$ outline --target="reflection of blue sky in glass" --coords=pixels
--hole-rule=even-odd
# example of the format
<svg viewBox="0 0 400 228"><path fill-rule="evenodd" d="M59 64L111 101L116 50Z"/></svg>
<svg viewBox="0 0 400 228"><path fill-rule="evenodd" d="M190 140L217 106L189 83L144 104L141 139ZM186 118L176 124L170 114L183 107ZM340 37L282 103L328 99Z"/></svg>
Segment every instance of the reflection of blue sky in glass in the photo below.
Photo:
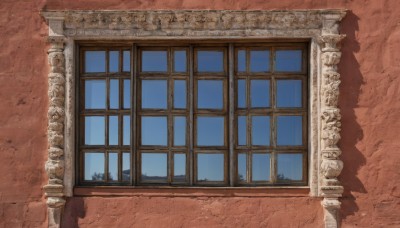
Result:
<svg viewBox="0 0 400 228"><path fill-rule="evenodd" d="M109 123L108 121L109 127L109 145L118 145L118 116L109 116Z"/></svg>
<svg viewBox="0 0 400 228"><path fill-rule="evenodd" d="M302 154L278 154L277 159L277 175L279 180L302 180L302 161Z"/></svg>
<svg viewBox="0 0 400 228"><path fill-rule="evenodd" d="M125 109L129 109L131 106L131 94L130 85L130 81L129 79L125 79L124 81L123 79L123 108Z"/></svg>
<svg viewBox="0 0 400 228"><path fill-rule="evenodd" d="M130 72L130 51L123 51L123 71L126 72Z"/></svg>
<svg viewBox="0 0 400 228"><path fill-rule="evenodd" d="M111 181L118 181L118 154L116 153L111 153L110 151L108 158L109 158L108 163L108 179Z"/></svg>
<svg viewBox="0 0 400 228"><path fill-rule="evenodd" d="M111 79L110 82L110 92L109 96L110 102L110 109L119 109L119 80Z"/></svg>
<svg viewBox="0 0 400 228"><path fill-rule="evenodd" d="M186 155L184 154L175 153L174 156L174 181L185 181L186 177L185 178L186 172Z"/></svg>
<svg viewBox="0 0 400 228"><path fill-rule="evenodd" d="M144 145L157 145L166 146L167 144L167 117L163 116L153 116L151 117L147 116L143 116L141 119L142 122L141 127L142 127L141 132L141 144Z"/></svg>
<svg viewBox="0 0 400 228"><path fill-rule="evenodd" d="M106 84L105 80L86 80L85 83L85 108L88 109L105 109L106 107Z"/></svg>
<svg viewBox="0 0 400 228"><path fill-rule="evenodd" d="M247 117L245 116L238 116L238 145L246 145L247 143L247 134L246 136L247 128Z"/></svg>
<svg viewBox="0 0 400 228"><path fill-rule="evenodd" d="M167 65L167 51L143 51L142 54L142 71L145 72L166 72L168 68Z"/></svg>
<svg viewBox="0 0 400 228"><path fill-rule="evenodd" d="M251 133L252 139L252 145L257 145L266 146L270 145L270 117L268 116L252 116L252 125L251 123L252 129L252 135Z"/></svg>
<svg viewBox="0 0 400 228"><path fill-rule="evenodd" d="M167 80L142 80L142 108L147 109L145 108L154 109L166 109L167 107Z"/></svg>
<svg viewBox="0 0 400 228"><path fill-rule="evenodd" d="M277 107L301 107L302 96L301 95L301 80L277 80Z"/></svg>
<svg viewBox="0 0 400 228"><path fill-rule="evenodd" d="M238 72L245 72L246 70L246 51L244 50L239 50L238 53Z"/></svg>
<svg viewBox="0 0 400 228"><path fill-rule="evenodd" d="M182 116L175 116L174 119L174 146L182 146L186 145L185 140L186 142L186 117Z"/></svg>
<svg viewBox="0 0 400 228"><path fill-rule="evenodd" d="M178 109L182 109L186 108L186 80L174 80L174 105L173 103L174 108Z"/></svg>
<svg viewBox="0 0 400 228"><path fill-rule="evenodd" d="M142 180L147 181L166 181L167 179L167 154L165 153L142 153L141 155L142 161L141 166Z"/></svg>
<svg viewBox="0 0 400 228"><path fill-rule="evenodd" d="M277 119L277 144L280 145L289 145L291 146L302 145L302 116L278 116Z"/></svg>
<svg viewBox="0 0 400 228"><path fill-rule="evenodd" d="M106 60L106 52L104 51L85 51L85 72L89 73L98 72L105 72Z"/></svg>
<svg viewBox="0 0 400 228"><path fill-rule="evenodd" d="M105 117L103 116L85 116L85 145L104 145L105 143Z"/></svg>
<svg viewBox="0 0 400 228"><path fill-rule="evenodd" d="M223 81L221 80L198 80L198 108L201 109L222 109L223 107Z"/></svg>
<svg viewBox="0 0 400 228"><path fill-rule="evenodd" d="M253 154L252 157L252 181L269 181L270 179L270 155L268 154Z"/></svg>
<svg viewBox="0 0 400 228"><path fill-rule="evenodd" d="M105 170L104 166L105 162L105 158L103 153L99 153L93 152L95 153L85 153L84 164L84 170L85 168L84 175L84 179L87 180L95 180L99 181L100 180L104 180L104 174ZM97 174L99 175L94 175Z"/></svg>
<svg viewBox="0 0 400 228"><path fill-rule="evenodd" d="M269 80L251 80L251 86L250 90L251 94L250 93L251 101L251 107L255 108L264 107L269 107L270 105L270 84Z"/></svg>
<svg viewBox="0 0 400 228"><path fill-rule="evenodd" d="M201 116L197 117L197 145L200 146L223 146L224 144L224 117L204 117Z"/></svg>
<svg viewBox="0 0 400 228"><path fill-rule="evenodd" d="M275 69L276 71L291 72L301 71L302 57L302 51L300 50L278 50L280 51L276 51L276 64Z"/></svg>
<svg viewBox="0 0 400 228"><path fill-rule="evenodd" d="M223 65L223 51L198 51L197 62L198 71L201 72L223 72L224 70Z"/></svg>
<svg viewBox="0 0 400 228"><path fill-rule="evenodd" d="M245 181L247 180L247 176L246 172L247 168L247 157L245 153L239 153L238 156L238 177L240 181Z"/></svg>
<svg viewBox="0 0 400 228"><path fill-rule="evenodd" d="M241 108L245 108L246 106L246 80L238 80L238 107Z"/></svg>
<svg viewBox="0 0 400 228"><path fill-rule="evenodd" d="M124 115L123 118L123 145L130 145L130 139L131 141L130 132L131 123L130 120L130 116L126 115Z"/></svg>
<svg viewBox="0 0 400 228"><path fill-rule="evenodd" d="M224 155L222 154L214 154L198 153L197 156L197 180L200 181L223 181L224 179Z"/></svg>
<svg viewBox="0 0 400 228"><path fill-rule="evenodd" d="M119 62L119 51L110 51L109 54L109 72L118 72Z"/></svg>
<svg viewBox="0 0 400 228"><path fill-rule="evenodd" d="M270 67L270 51L264 50L254 50L250 51L250 71L253 72L268 72Z"/></svg>
<svg viewBox="0 0 400 228"><path fill-rule="evenodd" d="M178 51L174 51L174 71L177 72L186 72L186 51L184 50L180 50Z"/></svg>
<svg viewBox="0 0 400 228"><path fill-rule="evenodd" d="M130 181L130 153L123 153L122 160L122 181Z"/></svg>

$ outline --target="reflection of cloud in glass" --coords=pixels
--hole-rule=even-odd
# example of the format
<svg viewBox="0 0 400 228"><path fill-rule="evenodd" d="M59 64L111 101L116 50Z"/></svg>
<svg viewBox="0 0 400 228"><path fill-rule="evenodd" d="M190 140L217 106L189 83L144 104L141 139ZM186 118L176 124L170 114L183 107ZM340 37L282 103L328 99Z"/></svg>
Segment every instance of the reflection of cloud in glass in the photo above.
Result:
<svg viewBox="0 0 400 228"><path fill-rule="evenodd" d="M277 164L278 180L302 180L302 154L278 154L277 159Z"/></svg>
<svg viewBox="0 0 400 228"><path fill-rule="evenodd" d="M222 154L212 154L198 153L197 156L197 180L202 181L223 181L224 179L224 155Z"/></svg>

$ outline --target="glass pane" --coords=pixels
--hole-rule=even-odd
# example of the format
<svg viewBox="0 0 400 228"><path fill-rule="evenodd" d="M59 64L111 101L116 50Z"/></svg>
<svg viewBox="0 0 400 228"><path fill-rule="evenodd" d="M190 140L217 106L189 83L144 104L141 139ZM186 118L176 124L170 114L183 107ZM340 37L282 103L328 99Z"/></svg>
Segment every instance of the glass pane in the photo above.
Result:
<svg viewBox="0 0 400 228"><path fill-rule="evenodd" d="M174 146L182 146L186 145L186 117L182 116L175 116L174 119Z"/></svg>
<svg viewBox="0 0 400 228"><path fill-rule="evenodd" d="M85 145L104 145L105 143L105 117L103 116L86 116L85 119Z"/></svg>
<svg viewBox="0 0 400 228"><path fill-rule="evenodd" d="M118 116L109 116L109 123L108 121L109 129L109 145L118 145L119 134L118 129L119 129L118 124Z"/></svg>
<svg viewBox="0 0 400 228"><path fill-rule="evenodd" d="M184 72L188 71L186 69L186 50L180 50L178 51L174 51L174 72Z"/></svg>
<svg viewBox="0 0 400 228"><path fill-rule="evenodd" d="M253 154L252 157L252 181L269 181L270 179L270 155L268 154Z"/></svg>
<svg viewBox="0 0 400 228"><path fill-rule="evenodd" d="M270 71L270 51L266 50L252 50L254 51L250 51L250 71L253 72L266 72Z"/></svg>
<svg viewBox="0 0 400 228"><path fill-rule="evenodd" d="M130 109L131 105L131 94L130 85L130 81L131 80L128 79L124 80L124 85L123 83L124 88L122 89L124 89L123 100L123 108L126 109Z"/></svg>
<svg viewBox="0 0 400 228"><path fill-rule="evenodd" d="M301 107L302 105L302 84L301 80L277 80L277 107Z"/></svg>
<svg viewBox="0 0 400 228"><path fill-rule="evenodd" d="M303 174L303 168L302 170L303 161L302 154L278 154L277 159L277 179L281 181L290 181L288 180L297 181L295 180L300 181L304 178L302 178Z"/></svg>
<svg viewBox="0 0 400 228"><path fill-rule="evenodd" d="M245 116L238 116L238 145L246 145L247 143L247 133L246 135L247 129L247 117Z"/></svg>
<svg viewBox="0 0 400 228"><path fill-rule="evenodd" d="M246 70L246 51L244 50L239 50L238 53L238 72L245 72Z"/></svg>
<svg viewBox="0 0 400 228"><path fill-rule="evenodd" d="M130 181L130 153L123 153L122 162L122 181Z"/></svg>
<svg viewBox="0 0 400 228"><path fill-rule="evenodd" d="M104 51L85 51L85 72L89 73L98 72L105 72L106 60L106 52Z"/></svg>
<svg viewBox="0 0 400 228"><path fill-rule="evenodd" d="M95 152L91 153L85 153L84 164L84 170L85 168L84 175L84 180L93 181L101 181L105 180L104 171L105 173L105 166L104 168L105 161L105 157L103 153Z"/></svg>
<svg viewBox="0 0 400 228"><path fill-rule="evenodd" d="M163 182L167 181L167 154L165 153L142 153L142 160L141 167L142 181L148 181Z"/></svg>
<svg viewBox="0 0 400 228"><path fill-rule="evenodd" d="M247 157L245 153L239 153L238 156L238 177L239 181L247 181Z"/></svg>
<svg viewBox="0 0 400 228"><path fill-rule="evenodd" d="M302 51L300 50L279 50L281 51L276 51L276 62L275 69L276 71L293 72L297 72L302 70Z"/></svg>
<svg viewBox="0 0 400 228"><path fill-rule="evenodd" d="M108 156L108 180L111 181L118 181L118 153L109 153Z"/></svg>
<svg viewBox="0 0 400 228"><path fill-rule="evenodd" d="M142 71L145 72L167 72L168 67L167 66L167 51L143 51L142 54Z"/></svg>
<svg viewBox="0 0 400 228"><path fill-rule="evenodd" d="M167 107L167 80L142 80L142 108L157 109L166 109Z"/></svg>
<svg viewBox="0 0 400 228"><path fill-rule="evenodd" d="M174 172L173 181L176 182L182 182L186 181L186 156L185 154L181 154L175 153L174 156Z"/></svg>
<svg viewBox="0 0 400 228"><path fill-rule="evenodd" d="M198 108L201 109L222 109L223 107L223 81L219 80L198 80L198 92L197 96L198 102Z"/></svg>
<svg viewBox="0 0 400 228"><path fill-rule="evenodd" d="M131 63L129 62L131 62L130 57L130 51L123 51L123 71L126 72L130 72L130 67Z"/></svg>
<svg viewBox="0 0 400 228"><path fill-rule="evenodd" d="M223 146L224 144L224 136L225 138L224 129L224 117L198 117L197 120L197 145L200 146Z"/></svg>
<svg viewBox="0 0 400 228"><path fill-rule="evenodd" d="M155 116L150 117L146 116L147 117L143 116L141 120L142 120L141 127L142 127L141 132L141 139L142 145L154 145L167 146L167 117L163 116L159 116L155 117Z"/></svg>
<svg viewBox="0 0 400 228"><path fill-rule="evenodd" d="M174 108L179 109L185 109L186 107L186 81L184 80L174 80Z"/></svg>
<svg viewBox="0 0 400 228"><path fill-rule="evenodd" d="M110 79L110 93L109 97L110 101L110 109L119 109L119 80L112 79L111 81Z"/></svg>
<svg viewBox="0 0 400 228"><path fill-rule="evenodd" d="M268 116L252 116L252 126L251 124L252 130L252 134L251 132L252 140L252 145L265 146L271 145L270 144L270 117Z"/></svg>
<svg viewBox="0 0 400 228"><path fill-rule="evenodd" d="M222 154L210 154L201 153L197 154L197 180L200 181L224 181L224 155Z"/></svg>
<svg viewBox="0 0 400 228"><path fill-rule="evenodd" d="M269 107L270 105L270 84L269 80L251 80L251 96L250 94L251 102L251 107L254 108L262 108Z"/></svg>
<svg viewBox="0 0 400 228"><path fill-rule="evenodd" d="M198 51L197 54L197 62L198 72L223 72L224 70L224 65L223 61L224 57L223 55L223 51Z"/></svg>
<svg viewBox="0 0 400 228"><path fill-rule="evenodd" d="M85 108L88 109L105 109L106 107L106 84L105 80L86 80L85 83Z"/></svg>
<svg viewBox="0 0 400 228"><path fill-rule="evenodd" d="M109 72L117 72L119 71L118 66L119 68L119 51L110 51L109 54Z"/></svg>
<svg viewBox="0 0 400 228"><path fill-rule="evenodd" d="M238 108L245 108L247 103L246 100L246 80L238 80Z"/></svg>
<svg viewBox="0 0 400 228"><path fill-rule="evenodd" d="M131 127L130 116L126 115L124 115L123 118L123 145L130 145L131 138L130 131Z"/></svg>
<svg viewBox="0 0 400 228"><path fill-rule="evenodd" d="M295 146L302 145L302 116L278 116L277 119L277 145L286 145Z"/></svg>

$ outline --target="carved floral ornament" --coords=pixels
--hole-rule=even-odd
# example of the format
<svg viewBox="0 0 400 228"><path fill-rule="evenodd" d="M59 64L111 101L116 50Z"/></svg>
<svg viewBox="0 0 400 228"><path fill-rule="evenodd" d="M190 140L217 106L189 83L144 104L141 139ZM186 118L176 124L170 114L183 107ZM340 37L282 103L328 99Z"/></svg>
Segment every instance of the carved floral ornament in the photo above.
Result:
<svg viewBox="0 0 400 228"><path fill-rule="evenodd" d="M325 227L338 227L339 223L337 214L340 207L339 198L343 192L343 188L337 178L343 167L343 163L339 158L341 151L337 144L340 139L341 121L340 111L337 106L339 94L340 76L337 67L341 57L340 42L346 35L339 34L339 23L346 14L346 10L286 10L276 11L179 10L175 11L54 11L40 12L49 25L49 42L51 46L48 52L50 70L48 78L49 82L48 137L49 141L48 158L46 169L49 178L48 184L44 186L48 207L49 227L59 227L66 196L73 196L72 191L74 181L73 177L74 135L74 92L74 40L124 40L157 39L161 40L172 39L226 39L261 39L265 40L274 38L291 39L310 39L310 130L311 141L310 156L310 195L323 197L323 202Z"/></svg>

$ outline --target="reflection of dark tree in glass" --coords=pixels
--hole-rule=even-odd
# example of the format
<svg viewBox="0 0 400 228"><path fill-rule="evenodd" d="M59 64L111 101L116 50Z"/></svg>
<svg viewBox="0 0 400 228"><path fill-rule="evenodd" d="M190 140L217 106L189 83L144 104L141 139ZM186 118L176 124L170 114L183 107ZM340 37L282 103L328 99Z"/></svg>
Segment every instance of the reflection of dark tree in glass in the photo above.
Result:
<svg viewBox="0 0 400 228"><path fill-rule="evenodd" d="M130 179L130 169L126 170L123 170L122 173L122 180L125 181L129 181Z"/></svg>
<svg viewBox="0 0 400 228"><path fill-rule="evenodd" d="M105 176L104 177L104 173L99 173L95 172L92 176L92 179L93 181L104 180Z"/></svg>
<svg viewBox="0 0 400 228"><path fill-rule="evenodd" d="M239 180L244 181L245 179L243 175L241 174L239 174Z"/></svg>
<svg viewBox="0 0 400 228"><path fill-rule="evenodd" d="M278 174L277 176L278 180L284 180L289 181L292 179L289 178L284 176L284 174Z"/></svg>

